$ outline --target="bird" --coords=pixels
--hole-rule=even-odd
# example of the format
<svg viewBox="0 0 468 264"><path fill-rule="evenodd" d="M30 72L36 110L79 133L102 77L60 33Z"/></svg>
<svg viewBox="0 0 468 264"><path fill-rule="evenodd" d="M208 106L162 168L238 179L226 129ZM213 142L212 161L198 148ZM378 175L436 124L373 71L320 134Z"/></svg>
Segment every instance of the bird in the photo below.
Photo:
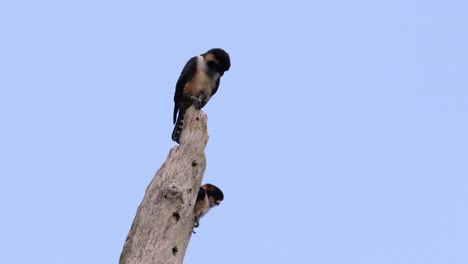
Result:
<svg viewBox="0 0 468 264"><path fill-rule="evenodd" d="M212 208L219 205L224 198L224 194L219 188L214 185L208 183L201 186L198 193L193 212L194 216L194 226L195 228L199 227L199 222L202 217Z"/></svg>
<svg viewBox="0 0 468 264"><path fill-rule="evenodd" d="M186 110L193 104L198 109L203 108L217 91L220 83L220 79L230 68L231 64L229 54L221 48L214 48L209 50L205 53L191 58L184 67L177 81L174 97L174 101L173 122L175 126L172 135L172 140L179 143L180 138L183 127L183 121Z"/></svg>

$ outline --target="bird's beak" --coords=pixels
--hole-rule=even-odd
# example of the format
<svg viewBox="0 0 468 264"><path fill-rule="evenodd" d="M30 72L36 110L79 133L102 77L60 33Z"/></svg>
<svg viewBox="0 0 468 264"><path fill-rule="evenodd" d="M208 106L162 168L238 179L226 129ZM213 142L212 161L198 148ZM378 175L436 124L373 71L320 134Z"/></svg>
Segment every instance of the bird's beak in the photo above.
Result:
<svg viewBox="0 0 468 264"><path fill-rule="evenodd" d="M215 200L215 203L218 207L221 201L217 200L216 202Z"/></svg>

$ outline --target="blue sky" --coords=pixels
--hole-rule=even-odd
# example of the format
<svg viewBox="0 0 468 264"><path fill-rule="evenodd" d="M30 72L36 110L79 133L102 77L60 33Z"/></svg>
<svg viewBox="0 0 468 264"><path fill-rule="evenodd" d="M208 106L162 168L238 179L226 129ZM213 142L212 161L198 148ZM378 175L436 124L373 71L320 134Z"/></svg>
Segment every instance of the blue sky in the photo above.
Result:
<svg viewBox="0 0 468 264"><path fill-rule="evenodd" d="M3 263L116 263L131 224L146 187L174 144L171 140L174 87L181 70L189 58L215 47L222 47L231 54L232 68L223 77L219 91L204 109L208 116L210 139L206 151L208 166L203 180L223 188L226 200L202 220L196 235L192 236L185 259L185 263L409 263L468 263L468 32L467 1L238 1L234 3L211 1L157 3L153 1L24 1L0 2L0 161L1 258Z"/></svg>

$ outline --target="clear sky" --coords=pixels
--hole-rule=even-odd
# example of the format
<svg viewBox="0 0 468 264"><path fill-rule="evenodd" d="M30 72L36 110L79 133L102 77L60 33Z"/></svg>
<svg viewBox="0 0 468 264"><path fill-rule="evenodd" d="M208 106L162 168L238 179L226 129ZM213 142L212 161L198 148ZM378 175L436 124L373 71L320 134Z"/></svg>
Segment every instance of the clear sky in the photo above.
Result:
<svg viewBox="0 0 468 264"><path fill-rule="evenodd" d="M50 264L117 263L124 241L147 186L175 143L171 142L173 95L178 75L189 58L215 47L223 48L231 55L232 67L224 76L219 91L204 109L208 116L210 138L206 151L208 166L203 180L221 187L225 194L225 201L203 218L196 235L192 236L185 259L185 263L300 263L413 264L468 263L468 1L231 1L230 5L222 1L50 1L21 0L0 2L0 227L1 231L0 258L2 263Z"/></svg>

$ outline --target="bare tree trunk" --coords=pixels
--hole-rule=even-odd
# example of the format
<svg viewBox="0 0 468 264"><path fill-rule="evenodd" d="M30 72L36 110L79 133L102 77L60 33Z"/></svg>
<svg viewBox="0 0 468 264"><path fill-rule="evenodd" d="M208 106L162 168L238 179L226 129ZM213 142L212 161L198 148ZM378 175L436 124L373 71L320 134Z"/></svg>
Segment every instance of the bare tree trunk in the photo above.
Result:
<svg viewBox="0 0 468 264"><path fill-rule="evenodd" d="M206 166L206 161L204 150L208 140L207 125L207 116L201 111L197 110L192 106L186 112L184 119L184 127L180 140L180 145L171 149L165 162L158 171L146 190L145 196L138 209L125 243L120 258L119 264L182 263L193 229L194 222L193 207L202 181Z"/></svg>

